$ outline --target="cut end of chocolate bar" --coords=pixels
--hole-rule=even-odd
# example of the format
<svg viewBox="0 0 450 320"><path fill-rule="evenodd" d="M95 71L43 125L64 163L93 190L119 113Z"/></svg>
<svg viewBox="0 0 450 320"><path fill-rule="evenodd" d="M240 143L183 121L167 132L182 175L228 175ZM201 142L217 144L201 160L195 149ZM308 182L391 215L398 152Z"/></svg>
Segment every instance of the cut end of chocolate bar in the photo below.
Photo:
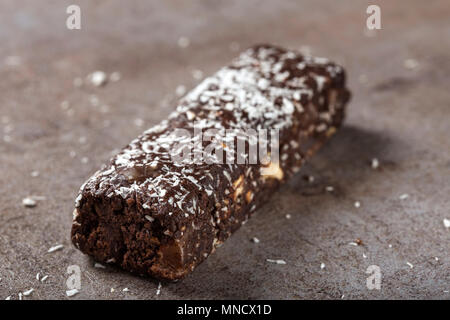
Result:
<svg viewBox="0 0 450 320"><path fill-rule="evenodd" d="M132 272L143 275L149 275L156 278L168 280L176 280L185 276L202 260L206 257L196 252L212 252L211 244L215 235L215 231L210 222L199 219L197 223L202 227L188 228L182 226L178 229L176 220L171 221L172 228L163 228L158 215L154 214L157 218L151 218L149 209L142 208L139 204L139 198L124 199L120 196L101 197L87 191L79 201L79 206L74 210L72 232L72 241L78 249L91 256L97 261L105 263L112 263Z"/></svg>

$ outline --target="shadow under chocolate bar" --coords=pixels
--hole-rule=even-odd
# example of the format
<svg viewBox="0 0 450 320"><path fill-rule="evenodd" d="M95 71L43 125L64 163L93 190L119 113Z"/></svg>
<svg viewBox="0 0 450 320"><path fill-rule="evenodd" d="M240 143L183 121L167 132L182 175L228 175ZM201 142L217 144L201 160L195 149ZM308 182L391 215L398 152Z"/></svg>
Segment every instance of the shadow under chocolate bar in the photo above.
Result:
<svg viewBox="0 0 450 320"><path fill-rule="evenodd" d="M169 117L134 140L111 160L109 164L97 172L81 187L73 217L72 240L75 246L98 261L115 264L129 271L169 280L180 279L192 271L251 216L253 212L265 202L279 185L299 170L306 159L334 134L343 121L345 106L351 96L345 85L345 72L341 67L323 58L304 56L296 52L268 45L259 45L246 50L229 65L203 81L179 101L177 108ZM277 150L279 156L277 161L247 161L206 161L205 150L209 141L200 141L197 134L179 136L180 131L194 134L197 126L203 131L214 129L216 137L227 137L220 144L228 159L230 154L236 160L236 147L229 144L229 132L232 139L242 139L241 132L277 130ZM204 156L192 162L192 157L174 161L174 151L185 150L186 146ZM209 160L217 160L220 152L207 154Z"/></svg>

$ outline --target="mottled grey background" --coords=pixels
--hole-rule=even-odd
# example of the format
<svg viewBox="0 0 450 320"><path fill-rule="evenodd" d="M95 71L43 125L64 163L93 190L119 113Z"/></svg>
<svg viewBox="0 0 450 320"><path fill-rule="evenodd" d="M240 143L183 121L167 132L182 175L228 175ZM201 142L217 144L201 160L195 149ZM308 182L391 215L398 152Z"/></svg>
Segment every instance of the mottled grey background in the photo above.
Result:
<svg viewBox="0 0 450 320"><path fill-rule="evenodd" d="M73 299L225 299L304 299L399 299L450 298L449 230L444 227L443 218L450 219L450 118L450 7L448 1L149 1L1 1L0 8L0 299L34 287L29 299L65 299L66 268L76 263L82 269L82 290ZM174 106L176 89L180 84L190 89L200 81L193 78L192 71L198 69L208 76L236 55L235 50L261 42L267 42L304 50L336 60L345 66L353 95L345 126L293 180L274 195L271 201L190 276L178 283L162 284L161 295L155 295L158 282L134 276L114 268L100 269L93 267L94 262L73 248L69 238L74 198L80 185L116 151L144 130L167 116ZM97 69L110 73L118 70L123 78L100 88L73 86L73 78L85 76ZM368 3L380 4L382 11L382 30L373 35L365 30L366 10ZM78 3L82 10L82 31L70 31L65 28L66 8L69 3ZM368 291L365 270L370 265L379 265L382 273L382 290ZM30 195L45 196L35 208L23 208L22 199ZM190 39L190 46L182 49L176 42L183 36ZM47 254L48 247L64 243L64 250ZM37 272L50 275L44 284L34 280ZM376 156L380 161L380 168L373 171L369 161ZM286 260L286 265L269 264L266 258ZM404 67L408 58L417 61L416 68ZM301 177L308 173L316 179L311 184ZM335 193L323 192L326 185L335 186ZM364 242L361 246L349 245L358 238ZM250 242L251 237L259 237L260 244ZM409 193L409 199L400 200L399 195ZM39 171L39 176L31 178L31 171ZM354 208L354 201L360 201L362 207ZM68 101L69 107L61 108L62 101Z"/></svg>

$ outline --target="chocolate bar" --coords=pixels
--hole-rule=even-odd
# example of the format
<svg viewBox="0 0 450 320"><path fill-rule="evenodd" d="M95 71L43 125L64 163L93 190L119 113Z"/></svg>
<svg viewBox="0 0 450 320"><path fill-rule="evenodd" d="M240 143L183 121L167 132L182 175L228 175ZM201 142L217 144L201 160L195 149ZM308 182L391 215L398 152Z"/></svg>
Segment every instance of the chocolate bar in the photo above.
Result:
<svg viewBox="0 0 450 320"><path fill-rule="evenodd" d="M117 265L128 271L168 280L177 280L187 275L211 254L259 208L279 186L300 169L305 160L336 132L344 119L344 108L351 95L345 86L344 69L324 58L311 57L270 45L259 45L246 50L229 65L203 81L179 101L177 108L168 118L142 134L111 159L110 163L97 172L81 187L73 217L72 240L75 246L98 261ZM259 142L277 141L259 158L249 152L256 143L243 132L273 132L264 136ZM265 149L258 144L258 150Z"/></svg>

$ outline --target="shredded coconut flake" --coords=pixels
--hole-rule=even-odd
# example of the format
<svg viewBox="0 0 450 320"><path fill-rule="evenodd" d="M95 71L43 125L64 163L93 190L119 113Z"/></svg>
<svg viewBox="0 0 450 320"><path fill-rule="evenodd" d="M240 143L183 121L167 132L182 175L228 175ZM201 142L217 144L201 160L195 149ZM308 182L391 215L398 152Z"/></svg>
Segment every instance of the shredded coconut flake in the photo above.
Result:
<svg viewBox="0 0 450 320"><path fill-rule="evenodd" d="M286 261L281 259L266 259L267 262L278 264L283 265L287 264L286 263Z"/></svg>
<svg viewBox="0 0 450 320"><path fill-rule="evenodd" d="M77 289L70 289L72 290L67 290L66 293L67 297L70 297L74 296L79 293L79 290Z"/></svg>
<svg viewBox="0 0 450 320"><path fill-rule="evenodd" d="M27 296L31 295L31 293L35 290L32 288L28 290L23 292L24 297L25 296Z"/></svg>
<svg viewBox="0 0 450 320"><path fill-rule="evenodd" d="M377 158L373 158L371 162L371 166L373 169L377 169L379 166L379 160Z"/></svg>
<svg viewBox="0 0 450 320"><path fill-rule="evenodd" d="M22 199L22 203L25 207L30 208L32 208L36 206L37 204L36 200L32 199L34 198L29 197Z"/></svg>
<svg viewBox="0 0 450 320"><path fill-rule="evenodd" d="M105 72L101 71L94 71L94 72L89 75L88 74L88 79L93 86L99 87L104 85L107 81L107 76Z"/></svg>
<svg viewBox="0 0 450 320"><path fill-rule="evenodd" d="M50 248L49 248L47 252L50 253L60 250L64 247L64 245L60 245L62 244L54 246Z"/></svg>
<svg viewBox="0 0 450 320"><path fill-rule="evenodd" d="M162 287L161 282L159 282L156 293L156 295L160 295L161 289Z"/></svg>
<svg viewBox="0 0 450 320"><path fill-rule="evenodd" d="M254 237L250 240L253 242L257 244L261 242L260 241L258 238Z"/></svg>

